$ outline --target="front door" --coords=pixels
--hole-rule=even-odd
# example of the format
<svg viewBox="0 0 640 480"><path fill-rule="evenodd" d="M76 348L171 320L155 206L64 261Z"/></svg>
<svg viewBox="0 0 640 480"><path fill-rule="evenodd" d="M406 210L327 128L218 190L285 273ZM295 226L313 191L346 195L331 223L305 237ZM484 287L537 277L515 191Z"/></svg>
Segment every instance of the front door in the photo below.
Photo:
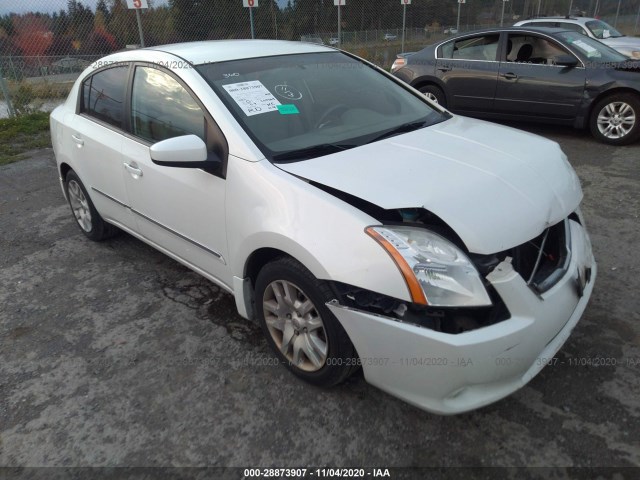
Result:
<svg viewBox="0 0 640 480"><path fill-rule="evenodd" d="M202 108L191 93L169 72L151 66L135 66L131 98L131 130L134 138L125 138L123 142L123 165L125 172L125 183L133 212L137 219L139 232L167 253L187 263L196 270L218 280L225 285L231 286L230 271L228 267L225 216L225 193L226 183L222 176L212 174L196 168L182 168L159 166L150 159L150 147L153 143L181 135L192 134L198 135L206 142L210 126Z"/></svg>
<svg viewBox="0 0 640 480"><path fill-rule="evenodd" d="M533 34L516 33L508 36L508 45L501 62L495 98L494 108L497 113L521 116L544 117L567 120L574 118L577 114L582 98L586 80L586 71L579 59L577 66L570 67L555 65L553 60L561 55L574 55L549 38Z"/></svg>

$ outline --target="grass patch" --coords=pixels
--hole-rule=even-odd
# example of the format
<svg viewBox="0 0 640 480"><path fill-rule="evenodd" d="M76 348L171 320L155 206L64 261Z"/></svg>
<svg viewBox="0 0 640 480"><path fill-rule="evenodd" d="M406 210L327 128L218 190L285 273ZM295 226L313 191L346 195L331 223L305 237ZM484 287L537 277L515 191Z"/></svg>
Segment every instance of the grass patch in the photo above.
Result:
<svg viewBox="0 0 640 480"><path fill-rule="evenodd" d="M43 112L38 112L9 119L0 119L0 165L8 164L20 160L24 158L23 153L32 150L51 146L49 127L49 113Z"/></svg>

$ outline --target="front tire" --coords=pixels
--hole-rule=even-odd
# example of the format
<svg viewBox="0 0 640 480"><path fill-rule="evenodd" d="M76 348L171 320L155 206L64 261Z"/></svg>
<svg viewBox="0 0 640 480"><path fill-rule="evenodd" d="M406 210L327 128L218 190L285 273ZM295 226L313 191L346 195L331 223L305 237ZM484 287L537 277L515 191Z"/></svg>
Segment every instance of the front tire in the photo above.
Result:
<svg viewBox="0 0 640 480"><path fill-rule="evenodd" d="M259 320L268 343L273 351L292 373L310 383L320 386L329 387L345 381L357 368L359 362L354 348L346 333L335 316L330 312L325 303L336 297L327 284L318 280L300 263L289 257L282 257L264 266L257 276L255 288L256 309Z"/></svg>
<svg viewBox="0 0 640 480"><path fill-rule="evenodd" d="M640 138L640 98L636 95L628 93L619 93L608 96L597 103L593 109L590 120L590 128L593 136L599 141L613 145L624 145L632 143L636 141Z"/></svg>
<svg viewBox="0 0 640 480"><path fill-rule="evenodd" d="M85 236L91 240L96 241L100 241L112 237L120 231L114 226L104 221L97 211L82 182L74 171L70 170L67 174L65 180L65 188L68 201L75 219L80 229Z"/></svg>

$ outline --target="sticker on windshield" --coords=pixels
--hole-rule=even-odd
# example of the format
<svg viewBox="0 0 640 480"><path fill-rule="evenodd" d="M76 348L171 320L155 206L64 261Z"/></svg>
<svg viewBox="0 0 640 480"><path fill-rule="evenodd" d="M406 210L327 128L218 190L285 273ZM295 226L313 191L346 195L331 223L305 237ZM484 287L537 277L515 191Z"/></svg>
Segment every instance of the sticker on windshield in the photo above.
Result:
<svg viewBox="0 0 640 480"><path fill-rule="evenodd" d="M597 56L599 56L599 53L597 49L588 44L581 40L575 40L572 44L580 48L584 51L586 52L588 57Z"/></svg>
<svg viewBox="0 0 640 480"><path fill-rule="evenodd" d="M290 86L286 85L276 85L274 88L276 94L281 97L291 100L298 100L302 98L302 93L296 89Z"/></svg>
<svg viewBox="0 0 640 480"><path fill-rule="evenodd" d="M277 108L280 114L285 115L295 114L299 114L299 110L297 109L296 105L292 104L281 104L283 105L278 105Z"/></svg>
<svg viewBox="0 0 640 480"><path fill-rule="evenodd" d="M251 81L225 85L223 87L247 116L251 116L278 110L280 103L268 89L259 81Z"/></svg>

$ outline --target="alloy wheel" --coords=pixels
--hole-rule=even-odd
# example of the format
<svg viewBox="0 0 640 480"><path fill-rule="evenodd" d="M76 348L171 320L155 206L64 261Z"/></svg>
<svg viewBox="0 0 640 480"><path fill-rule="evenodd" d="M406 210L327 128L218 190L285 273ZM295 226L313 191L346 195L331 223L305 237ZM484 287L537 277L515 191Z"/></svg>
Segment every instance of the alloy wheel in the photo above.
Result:
<svg viewBox="0 0 640 480"><path fill-rule="evenodd" d="M291 364L306 372L314 372L320 370L325 364L328 353L328 343L323 321L314 304L299 287L289 281L277 280L270 283L265 290L263 296L263 308L266 325L273 340L279 350Z"/></svg>
<svg viewBox="0 0 640 480"><path fill-rule="evenodd" d="M423 95L430 100L437 104L439 103L438 100L438 99L433 93L429 92L427 92L423 93Z"/></svg>
<svg viewBox="0 0 640 480"><path fill-rule="evenodd" d="M636 114L633 108L627 102L611 102L602 108L597 117L597 127L600 133L605 137L609 139L619 139L624 137L630 133L636 122Z"/></svg>
<svg viewBox="0 0 640 480"><path fill-rule="evenodd" d="M68 182L68 191L70 204L75 217L81 228L86 232L90 232L92 228L92 218L88 202L79 184L74 179Z"/></svg>

